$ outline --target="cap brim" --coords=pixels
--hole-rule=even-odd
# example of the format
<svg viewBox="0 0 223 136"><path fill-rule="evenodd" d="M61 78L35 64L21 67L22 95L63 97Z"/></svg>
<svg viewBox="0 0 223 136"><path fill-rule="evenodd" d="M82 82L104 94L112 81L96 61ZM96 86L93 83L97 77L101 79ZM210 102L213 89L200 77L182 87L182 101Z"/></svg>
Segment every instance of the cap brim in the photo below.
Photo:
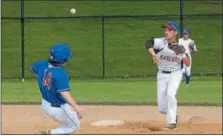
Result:
<svg viewBox="0 0 223 136"><path fill-rule="evenodd" d="M175 30L174 31L176 30L171 26L167 25L163 25L162 28L167 28L171 30Z"/></svg>
<svg viewBox="0 0 223 136"><path fill-rule="evenodd" d="M183 35L186 35L184 34L188 35L190 33L186 32L183 32Z"/></svg>

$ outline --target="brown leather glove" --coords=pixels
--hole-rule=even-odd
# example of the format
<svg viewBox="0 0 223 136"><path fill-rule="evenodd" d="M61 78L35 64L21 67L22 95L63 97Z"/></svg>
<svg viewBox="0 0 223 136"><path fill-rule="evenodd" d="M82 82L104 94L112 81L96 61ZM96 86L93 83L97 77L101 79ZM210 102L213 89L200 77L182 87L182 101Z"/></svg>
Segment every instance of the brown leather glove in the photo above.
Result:
<svg viewBox="0 0 223 136"><path fill-rule="evenodd" d="M181 54L185 52L185 48L181 45L180 45L177 43L169 43L168 45L169 49L173 50L176 54L176 55Z"/></svg>

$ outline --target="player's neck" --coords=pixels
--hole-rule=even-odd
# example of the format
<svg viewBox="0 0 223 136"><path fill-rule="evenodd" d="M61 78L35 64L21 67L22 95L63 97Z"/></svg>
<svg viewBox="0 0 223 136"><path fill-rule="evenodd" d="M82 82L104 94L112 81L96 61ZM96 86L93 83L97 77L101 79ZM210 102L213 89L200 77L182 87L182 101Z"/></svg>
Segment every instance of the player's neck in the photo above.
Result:
<svg viewBox="0 0 223 136"><path fill-rule="evenodd" d="M172 43L177 42L175 38L173 38L166 40L169 42L167 43Z"/></svg>
<svg viewBox="0 0 223 136"><path fill-rule="evenodd" d="M54 67L62 67L62 64L59 63L51 59L48 59L48 62Z"/></svg>

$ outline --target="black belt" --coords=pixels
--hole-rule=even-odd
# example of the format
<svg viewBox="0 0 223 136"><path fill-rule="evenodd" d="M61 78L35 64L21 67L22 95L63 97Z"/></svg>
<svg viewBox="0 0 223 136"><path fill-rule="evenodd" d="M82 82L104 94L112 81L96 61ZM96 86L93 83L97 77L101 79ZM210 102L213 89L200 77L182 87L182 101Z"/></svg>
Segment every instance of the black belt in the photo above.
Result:
<svg viewBox="0 0 223 136"><path fill-rule="evenodd" d="M53 104L47 100L45 99L43 100L45 100L52 105L51 106L51 107L60 108L62 106L59 104Z"/></svg>
<svg viewBox="0 0 223 136"><path fill-rule="evenodd" d="M51 104L51 107L60 108L61 106L62 105L55 104Z"/></svg>
<svg viewBox="0 0 223 136"><path fill-rule="evenodd" d="M173 72L174 71L160 71L165 74L169 74Z"/></svg>

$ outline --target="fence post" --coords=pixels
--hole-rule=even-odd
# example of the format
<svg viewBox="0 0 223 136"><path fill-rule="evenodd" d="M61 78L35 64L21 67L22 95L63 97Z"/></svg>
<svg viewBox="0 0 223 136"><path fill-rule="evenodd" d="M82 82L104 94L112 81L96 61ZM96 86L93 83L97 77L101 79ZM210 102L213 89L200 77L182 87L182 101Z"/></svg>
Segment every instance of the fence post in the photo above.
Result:
<svg viewBox="0 0 223 136"><path fill-rule="evenodd" d="M183 11L183 7L184 5L183 0L180 0L180 35L182 38L183 26L183 18L184 14Z"/></svg>
<svg viewBox="0 0 223 136"><path fill-rule="evenodd" d="M104 79L105 77L105 53L104 40L104 16L101 17L102 29L102 75Z"/></svg>
<svg viewBox="0 0 223 136"><path fill-rule="evenodd" d="M24 56L25 58L24 51L24 39L25 41L24 36L24 0L21 0L21 16L20 20L21 24L21 55L22 59L21 60L21 74L22 82L24 82L25 78L25 60Z"/></svg>

